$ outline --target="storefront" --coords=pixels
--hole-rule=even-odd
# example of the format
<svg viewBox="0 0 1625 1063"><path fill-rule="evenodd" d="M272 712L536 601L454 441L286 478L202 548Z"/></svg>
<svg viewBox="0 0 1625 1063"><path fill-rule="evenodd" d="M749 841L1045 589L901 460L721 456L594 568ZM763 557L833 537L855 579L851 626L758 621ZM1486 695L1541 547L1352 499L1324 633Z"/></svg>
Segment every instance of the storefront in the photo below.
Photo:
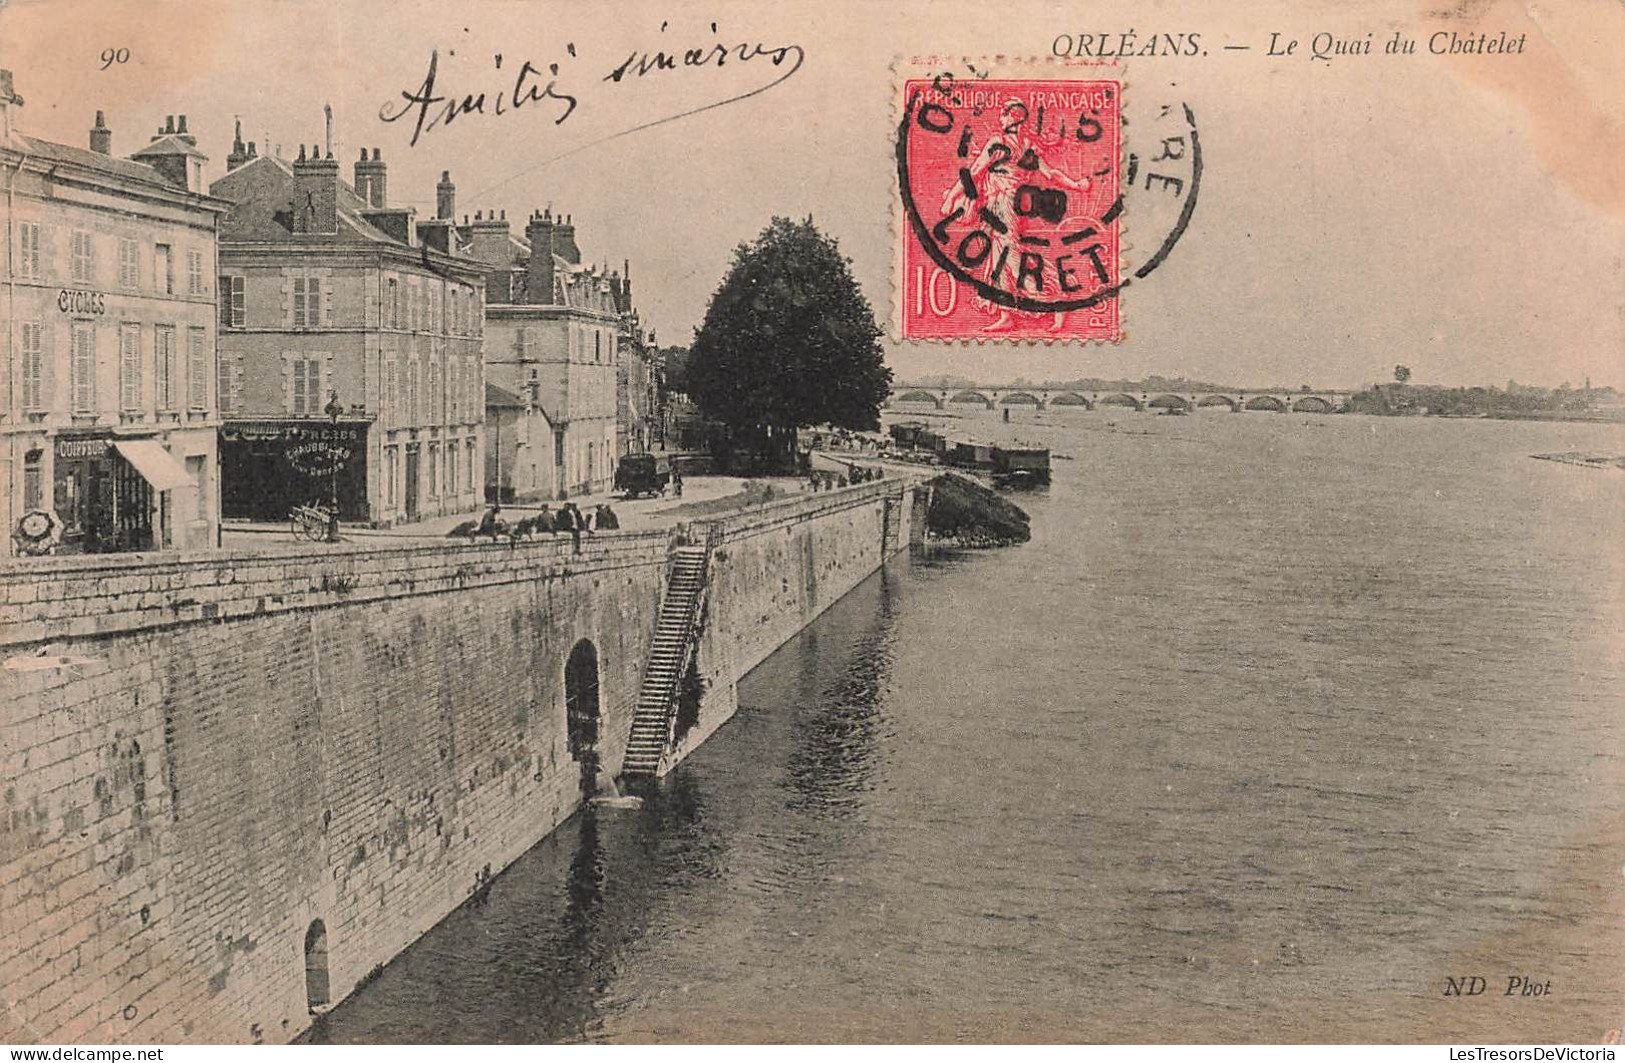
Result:
<svg viewBox="0 0 1625 1063"><path fill-rule="evenodd" d="M222 489L222 515L228 519L285 522L295 506L313 504L328 505L336 492L341 522L362 523L371 520L367 497L367 434L371 422L262 421L229 423L220 430L220 454Z"/></svg>
<svg viewBox="0 0 1625 1063"><path fill-rule="evenodd" d="M54 442L54 510L60 529L59 553L102 553L159 549L171 545L175 507L173 490L195 488L195 482L178 461L155 439L117 438L111 433L59 435Z"/></svg>

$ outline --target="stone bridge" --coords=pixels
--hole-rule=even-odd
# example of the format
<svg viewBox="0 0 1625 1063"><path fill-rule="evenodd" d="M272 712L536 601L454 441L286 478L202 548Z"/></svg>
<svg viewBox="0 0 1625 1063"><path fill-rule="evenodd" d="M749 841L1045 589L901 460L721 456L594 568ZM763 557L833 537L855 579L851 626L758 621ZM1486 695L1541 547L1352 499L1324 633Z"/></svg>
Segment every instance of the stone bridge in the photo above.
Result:
<svg viewBox="0 0 1625 1063"><path fill-rule="evenodd" d="M1117 406L1140 410L1173 408L1187 411L1224 406L1232 412L1259 410L1278 412L1336 413L1344 411L1353 392L1318 389L1292 391L1277 389L1243 389L1231 392L1158 390L1128 391L1020 386L972 386L948 388L895 384L888 389L886 408L906 408L912 405L927 405L940 410L952 404L980 405L988 409L1023 405L1043 410L1049 406L1095 408L1103 406Z"/></svg>

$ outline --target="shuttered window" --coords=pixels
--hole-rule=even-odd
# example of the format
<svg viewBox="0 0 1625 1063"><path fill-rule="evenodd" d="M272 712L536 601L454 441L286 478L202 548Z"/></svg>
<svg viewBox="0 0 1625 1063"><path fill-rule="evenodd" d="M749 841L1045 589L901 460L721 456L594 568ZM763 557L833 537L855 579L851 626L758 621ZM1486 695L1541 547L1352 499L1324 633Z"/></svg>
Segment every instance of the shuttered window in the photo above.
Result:
<svg viewBox="0 0 1625 1063"><path fill-rule="evenodd" d="M40 410L44 408L44 364L42 326L38 323L22 323L21 330L22 364L22 397L24 410Z"/></svg>
<svg viewBox="0 0 1625 1063"><path fill-rule="evenodd" d="M176 407L176 382L177 366L176 333L173 326L157 326L155 331L156 399L160 409L173 411Z"/></svg>
<svg viewBox="0 0 1625 1063"><path fill-rule="evenodd" d="M140 325L127 323L120 327L120 395L121 409L128 411L140 410L142 401Z"/></svg>
<svg viewBox="0 0 1625 1063"><path fill-rule="evenodd" d="M208 365L206 343L206 329L193 327L188 330L187 381L188 407L193 410L202 410L207 408L207 379Z"/></svg>

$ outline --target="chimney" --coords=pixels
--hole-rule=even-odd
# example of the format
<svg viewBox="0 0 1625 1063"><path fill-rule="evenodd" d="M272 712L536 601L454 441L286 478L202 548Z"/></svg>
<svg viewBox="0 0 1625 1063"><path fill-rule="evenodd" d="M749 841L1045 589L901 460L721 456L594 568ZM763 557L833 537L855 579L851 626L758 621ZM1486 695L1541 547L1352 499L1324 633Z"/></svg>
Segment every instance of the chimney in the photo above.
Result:
<svg viewBox="0 0 1625 1063"><path fill-rule="evenodd" d="M246 150L241 135L241 123L239 118L235 123L235 130L232 150L228 155L226 161L227 172L234 170L245 164L251 157L251 153Z"/></svg>
<svg viewBox="0 0 1625 1063"><path fill-rule="evenodd" d="M104 155L111 155L112 139L111 131L106 127L103 111L97 110L95 116L95 123L89 134L89 146L91 151Z"/></svg>
<svg viewBox="0 0 1625 1063"><path fill-rule="evenodd" d="M581 255L575 240L575 232L571 216L566 214L554 229L554 248L557 253L572 265L580 265Z"/></svg>
<svg viewBox="0 0 1625 1063"><path fill-rule="evenodd" d="M185 116L181 116L180 127L176 127L173 116L169 116L164 127L160 129L147 146L131 155L131 160L151 167L172 185L187 192L206 192L203 170L207 157L195 147L195 137L186 131ZM98 126L105 125L98 114ZM96 136L97 130L92 130L92 138Z"/></svg>
<svg viewBox="0 0 1625 1063"><path fill-rule="evenodd" d="M340 169L338 161L329 154L325 159L321 156L319 144L312 147L308 158L301 143L300 157L293 164L296 192L293 208L293 231L297 234L335 234L337 230L337 201Z"/></svg>
<svg viewBox="0 0 1625 1063"><path fill-rule="evenodd" d="M526 272L525 290L527 302L538 305L551 305L554 301L554 265L553 256L560 227L556 227L550 211L539 215L533 212L527 223L526 237L530 247L530 256Z"/></svg>
<svg viewBox="0 0 1625 1063"><path fill-rule="evenodd" d="M0 69L0 142L8 145L14 131L12 108L21 108L25 101L14 90L12 70Z"/></svg>
<svg viewBox="0 0 1625 1063"><path fill-rule="evenodd" d="M630 311L632 306L632 286L629 259L623 259L623 289L625 302L627 311Z"/></svg>
<svg viewBox="0 0 1625 1063"><path fill-rule="evenodd" d="M373 209L384 209L386 202L386 164L381 160L379 148L373 148L370 160L367 149L363 147L360 151L360 158L354 165L355 191Z"/></svg>
<svg viewBox="0 0 1625 1063"><path fill-rule="evenodd" d="M437 200L436 218L451 221L455 215L455 198L456 188L454 183L450 180L449 171L443 171L442 177L436 186Z"/></svg>

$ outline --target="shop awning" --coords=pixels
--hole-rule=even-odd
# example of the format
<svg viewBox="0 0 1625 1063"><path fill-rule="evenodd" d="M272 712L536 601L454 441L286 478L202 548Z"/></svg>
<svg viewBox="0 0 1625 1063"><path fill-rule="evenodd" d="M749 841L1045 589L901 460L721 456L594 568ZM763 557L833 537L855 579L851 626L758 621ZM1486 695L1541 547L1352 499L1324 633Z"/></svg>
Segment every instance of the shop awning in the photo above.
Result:
<svg viewBox="0 0 1625 1063"><path fill-rule="evenodd" d="M129 462L152 487L160 491L195 486L195 482L176 459L155 440L114 440L114 446L123 458Z"/></svg>

